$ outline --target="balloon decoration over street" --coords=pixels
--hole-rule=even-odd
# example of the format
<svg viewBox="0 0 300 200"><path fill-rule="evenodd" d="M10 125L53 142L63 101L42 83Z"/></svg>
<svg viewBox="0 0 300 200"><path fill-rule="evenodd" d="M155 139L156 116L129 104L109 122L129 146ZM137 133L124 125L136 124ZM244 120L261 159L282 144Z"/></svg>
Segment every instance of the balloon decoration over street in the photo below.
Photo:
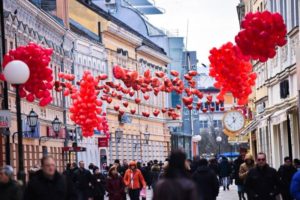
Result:
<svg viewBox="0 0 300 200"><path fill-rule="evenodd" d="M238 99L238 104L243 105L247 104L248 100L248 96L252 93L251 87L255 86L256 74L252 72L252 66L250 62L249 63L249 58L243 55L238 47L234 45L230 42L228 42L220 47L219 49L213 48L210 52L209 61L210 59L210 70L209 75L215 78L216 81L214 85L216 88L220 89L220 93L217 97L219 101L224 101L224 96L227 92L231 92L234 97Z"/></svg>
<svg viewBox="0 0 300 200"><path fill-rule="evenodd" d="M4 57L3 64L4 68L10 62L15 60L19 60L27 64L29 68L30 72L30 76L25 84L20 85L19 89L19 93L21 98L26 98L27 102L32 102L37 99L39 100L39 105L43 107L51 103L52 99L51 91L53 87L53 79L52 70L49 66L50 60L51 62L51 57L53 50L48 48L44 48L32 42L25 46L20 46L14 50L10 50ZM0 77L3 79L4 77Z"/></svg>
<svg viewBox="0 0 300 200"><path fill-rule="evenodd" d="M79 89L75 86L71 84L74 79L73 75L62 73L59 74L59 77L64 80L64 82L58 81L55 82L55 88L57 92L64 91L63 96L70 96L73 101L72 105L70 107L70 113L71 111L70 119L80 126L84 137L88 137L94 135L94 129L101 131L109 138L108 128L108 124L106 118L106 113L102 113L102 101L98 97L100 92L97 88L101 80L106 80L107 76L100 75L94 78L90 71L85 71L82 78L78 83ZM108 101L108 97L106 97L106 101ZM115 106L115 110L119 110L117 109Z"/></svg>
<svg viewBox="0 0 300 200"><path fill-rule="evenodd" d="M250 56L254 60L258 60L261 62L266 62L270 58L274 58L276 54L276 46L283 47L287 42L286 38L287 30L283 18L279 13L272 13L268 11L263 11L265 12L248 13L245 17L241 24L242 29L235 38L237 45L245 56Z"/></svg>

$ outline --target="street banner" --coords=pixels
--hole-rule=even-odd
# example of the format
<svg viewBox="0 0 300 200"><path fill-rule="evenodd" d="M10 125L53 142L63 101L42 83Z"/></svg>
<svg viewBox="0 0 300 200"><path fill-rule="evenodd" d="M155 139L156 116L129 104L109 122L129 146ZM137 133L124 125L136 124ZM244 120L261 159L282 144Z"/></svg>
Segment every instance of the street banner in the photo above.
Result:
<svg viewBox="0 0 300 200"><path fill-rule="evenodd" d="M0 110L0 128L9 128L11 125L11 114L9 110Z"/></svg>

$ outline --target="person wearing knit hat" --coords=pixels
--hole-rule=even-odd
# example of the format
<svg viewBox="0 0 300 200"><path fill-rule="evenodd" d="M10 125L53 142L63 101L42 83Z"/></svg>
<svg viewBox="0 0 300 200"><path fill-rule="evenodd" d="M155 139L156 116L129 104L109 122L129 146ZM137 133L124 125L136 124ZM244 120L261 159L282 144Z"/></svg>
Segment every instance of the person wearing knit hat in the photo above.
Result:
<svg viewBox="0 0 300 200"><path fill-rule="evenodd" d="M21 200L22 198L22 194L20 185L15 181L13 179L13 169L11 166L7 165L1 168L0 169L0 199L3 200Z"/></svg>
<svg viewBox="0 0 300 200"><path fill-rule="evenodd" d="M129 165L129 169L126 170L124 178L124 182L127 187L128 187L129 195L131 200L139 200L140 192L140 191L142 188L146 188L146 183L142 174L140 170L138 168L137 170L137 165L135 161L130 161Z"/></svg>

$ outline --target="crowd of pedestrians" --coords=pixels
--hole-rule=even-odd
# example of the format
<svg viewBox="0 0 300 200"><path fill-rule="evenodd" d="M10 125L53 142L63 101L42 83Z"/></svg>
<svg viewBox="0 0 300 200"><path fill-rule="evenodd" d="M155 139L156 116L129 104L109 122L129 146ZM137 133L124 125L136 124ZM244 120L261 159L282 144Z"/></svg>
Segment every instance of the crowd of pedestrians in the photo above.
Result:
<svg viewBox="0 0 300 200"><path fill-rule="evenodd" d="M163 162L155 160L144 164L139 162L123 160L121 165L119 160L115 160L114 164L108 166L101 170L95 164L90 164L86 170L84 162L68 164L65 171L62 174L57 171L55 160L50 156L46 156L41 159L40 168L37 164L29 172L29 180L27 184L23 186L13 179L14 171L11 166L5 166L0 169L0 200L104 200L106 195L111 200L126 200L127 196L132 200L146 200L147 193L147 189L153 189L153 200L216 200L219 194L220 188L225 191L230 189L229 185L235 183L237 186L239 200L276 200L281 198L283 200L300 200L300 167L300 163L298 159L292 160L288 157L284 157L284 164L277 170L269 166L264 153L260 153L256 156L256 160L245 150L241 150L240 155L237 159L232 162L225 157L215 158L208 160L204 158L196 157L192 160L188 160L182 151L178 150L172 152L170 156Z"/></svg>

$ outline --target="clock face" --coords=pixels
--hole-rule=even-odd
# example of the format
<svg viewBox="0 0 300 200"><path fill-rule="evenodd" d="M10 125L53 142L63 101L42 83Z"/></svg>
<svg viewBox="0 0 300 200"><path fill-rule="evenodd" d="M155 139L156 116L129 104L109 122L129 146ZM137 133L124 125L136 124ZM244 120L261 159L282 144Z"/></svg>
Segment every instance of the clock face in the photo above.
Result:
<svg viewBox="0 0 300 200"><path fill-rule="evenodd" d="M241 112L237 111L231 111L227 113L226 113L223 120L225 128L230 131L232 132L236 132L240 130L244 127L245 123L245 119L243 114Z"/></svg>

